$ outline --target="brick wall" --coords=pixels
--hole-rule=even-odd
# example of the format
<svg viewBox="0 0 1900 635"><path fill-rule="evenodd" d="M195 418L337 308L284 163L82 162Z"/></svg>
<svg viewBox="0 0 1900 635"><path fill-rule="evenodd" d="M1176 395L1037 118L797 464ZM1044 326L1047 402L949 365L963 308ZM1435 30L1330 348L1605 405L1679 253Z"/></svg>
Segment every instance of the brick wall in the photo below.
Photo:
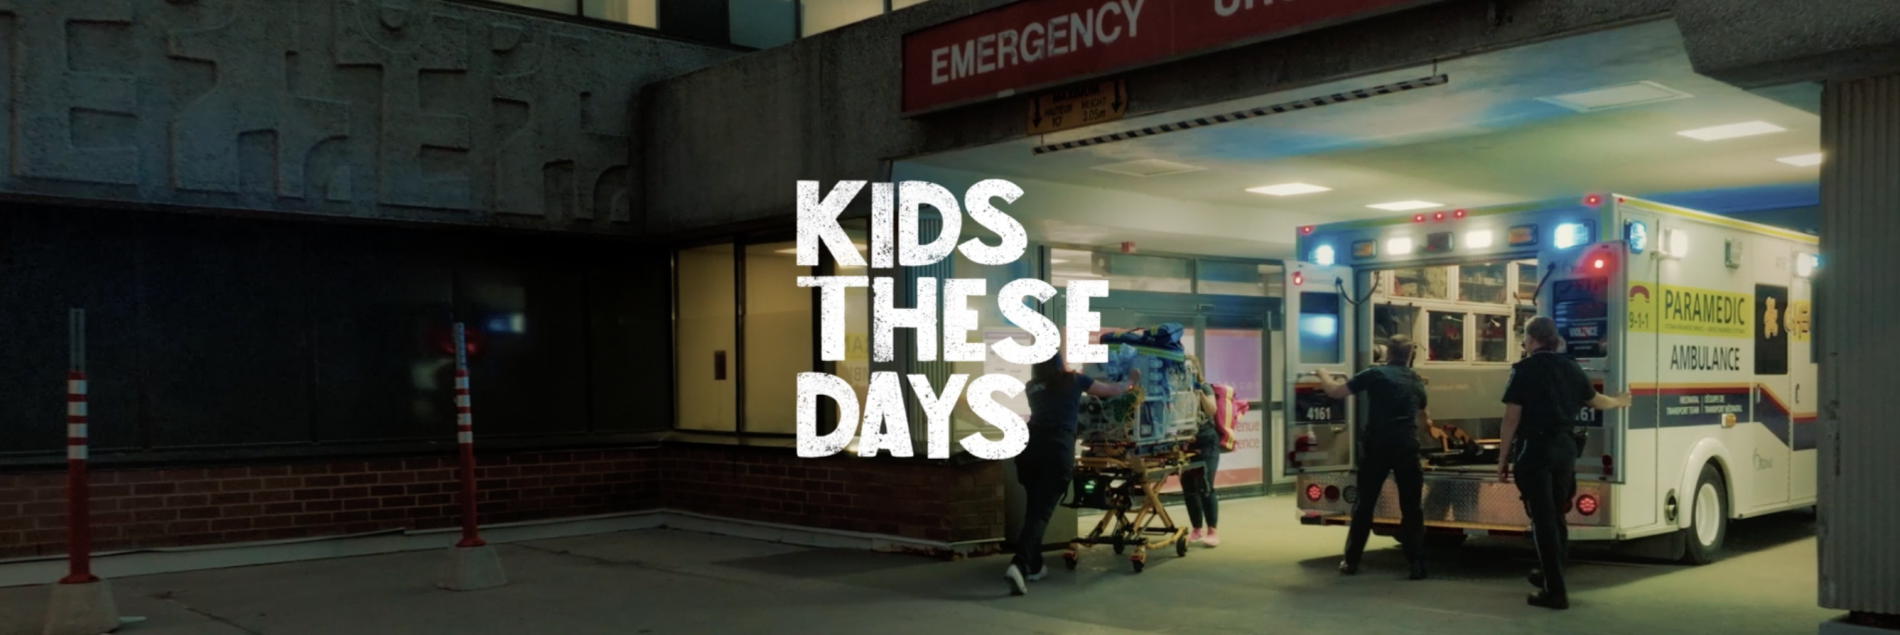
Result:
<svg viewBox="0 0 1900 635"><path fill-rule="evenodd" d="M444 457L197 469L97 470L90 472L94 551L239 542L454 526L460 523L456 461ZM619 450L482 456L478 460L479 514L486 524L650 509L658 503L656 451ZM0 475L0 559L65 554L64 472Z"/></svg>
<svg viewBox="0 0 1900 635"><path fill-rule="evenodd" d="M951 542L1001 537L1005 527L1002 464L987 462L957 467L838 458L801 460L785 449L671 445L658 449L478 455L481 523L502 523L667 508L749 520ZM95 551L240 542L455 526L460 523L456 463L451 457L212 468L95 470L90 474ZM0 474L0 559L64 554L65 550L64 471Z"/></svg>
<svg viewBox="0 0 1900 635"><path fill-rule="evenodd" d="M896 536L937 542L958 542L1001 537L1005 530L1004 475L1001 462L983 462L962 466L870 461L849 457L802 459L784 449L702 446L671 447L664 458L668 480L662 499L666 508L775 523Z"/></svg>

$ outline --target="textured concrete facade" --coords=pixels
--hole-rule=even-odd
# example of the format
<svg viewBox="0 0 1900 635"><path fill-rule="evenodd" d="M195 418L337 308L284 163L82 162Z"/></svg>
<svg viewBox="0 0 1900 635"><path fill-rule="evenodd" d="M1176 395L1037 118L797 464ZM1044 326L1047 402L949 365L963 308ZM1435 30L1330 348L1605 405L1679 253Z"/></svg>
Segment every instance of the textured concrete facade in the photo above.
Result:
<svg viewBox="0 0 1900 635"><path fill-rule="evenodd" d="M791 182L797 179L881 179L892 160L1022 138L1021 98L999 100L912 119L899 116L902 71L899 54L903 34L1005 4L998 0L938 0L655 85L648 122L656 134L647 159L654 182L647 196L655 231L679 231L745 222L792 221ZM1675 19L1698 71L1750 88L1839 77L1896 58L1879 55L1900 43L1900 5L1886 0L1457 0L1121 74L1129 86L1128 117L1171 111L1317 84L1462 55L1481 53L1643 20ZM742 151L707 152L706 148L746 148Z"/></svg>
<svg viewBox="0 0 1900 635"><path fill-rule="evenodd" d="M730 58L731 51L513 13L427 0L0 0L0 63L11 72L0 93L14 114L0 145L9 167L0 178L0 195L100 200L123 204L245 210L625 234L635 230L634 104L639 86Z"/></svg>

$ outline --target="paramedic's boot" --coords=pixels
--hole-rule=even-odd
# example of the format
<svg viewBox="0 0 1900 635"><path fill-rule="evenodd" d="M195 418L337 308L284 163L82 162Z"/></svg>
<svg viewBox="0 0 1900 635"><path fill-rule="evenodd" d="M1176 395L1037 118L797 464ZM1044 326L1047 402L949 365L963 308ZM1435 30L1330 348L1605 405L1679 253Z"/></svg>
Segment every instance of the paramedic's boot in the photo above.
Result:
<svg viewBox="0 0 1900 635"><path fill-rule="evenodd" d="M1420 557L1409 560L1410 570L1408 579L1413 580L1423 580L1427 578L1428 574L1424 558Z"/></svg>
<svg viewBox="0 0 1900 635"><path fill-rule="evenodd" d="M1541 569L1533 568L1525 579L1533 586L1542 589L1544 585L1544 578Z"/></svg>
<svg viewBox="0 0 1900 635"><path fill-rule="evenodd" d="M1527 604L1557 610L1564 610L1569 608L1567 597L1561 594L1552 594L1544 591L1540 591L1527 595Z"/></svg>

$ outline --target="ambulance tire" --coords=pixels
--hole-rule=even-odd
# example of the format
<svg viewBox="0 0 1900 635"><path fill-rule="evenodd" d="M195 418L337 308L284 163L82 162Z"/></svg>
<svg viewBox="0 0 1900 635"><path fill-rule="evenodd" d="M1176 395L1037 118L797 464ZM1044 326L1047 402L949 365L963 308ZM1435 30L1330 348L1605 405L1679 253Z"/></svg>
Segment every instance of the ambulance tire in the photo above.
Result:
<svg viewBox="0 0 1900 635"><path fill-rule="evenodd" d="M1685 561L1698 565L1711 563L1720 558L1728 524L1728 504L1724 479L1714 463L1705 464L1690 500L1689 517L1690 525L1684 529L1686 548Z"/></svg>

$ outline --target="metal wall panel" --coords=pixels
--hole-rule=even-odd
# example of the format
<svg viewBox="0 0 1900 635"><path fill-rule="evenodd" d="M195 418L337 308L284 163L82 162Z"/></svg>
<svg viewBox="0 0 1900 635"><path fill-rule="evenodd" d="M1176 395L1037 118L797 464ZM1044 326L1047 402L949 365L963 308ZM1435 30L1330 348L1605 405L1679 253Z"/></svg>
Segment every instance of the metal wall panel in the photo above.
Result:
<svg viewBox="0 0 1900 635"><path fill-rule="evenodd" d="M1892 462L1900 453L1900 427L1893 422L1900 409L1900 391L1893 390L1893 362L1900 357L1900 338L1892 324L1900 306L1893 279L1900 266L1900 140L1900 75L1828 84L1824 94L1821 238L1823 267L1816 281L1815 335L1821 351L1819 523L1819 602L1825 608L1900 615L1900 551L1893 547L1894 536L1900 535L1900 473Z"/></svg>

